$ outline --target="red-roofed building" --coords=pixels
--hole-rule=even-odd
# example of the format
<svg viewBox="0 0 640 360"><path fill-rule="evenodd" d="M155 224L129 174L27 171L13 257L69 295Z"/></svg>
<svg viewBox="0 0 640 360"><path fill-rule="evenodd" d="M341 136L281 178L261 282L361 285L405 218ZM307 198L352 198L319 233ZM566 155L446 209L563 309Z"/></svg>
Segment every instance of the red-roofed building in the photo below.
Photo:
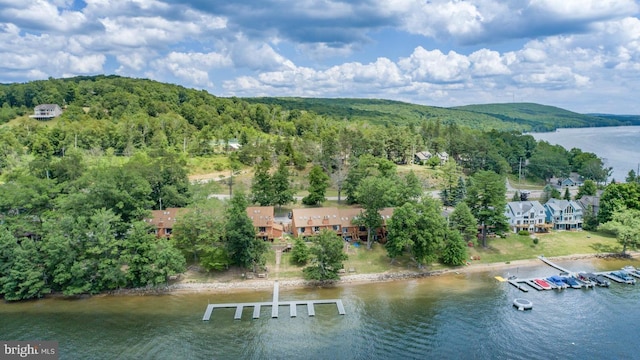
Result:
<svg viewBox="0 0 640 360"><path fill-rule="evenodd" d="M172 231L177 218L182 214L189 210L185 208L169 208L162 210L151 210L151 217L143 220L155 228L155 234L160 238L162 237L167 238L171 237Z"/></svg>
<svg viewBox="0 0 640 360"><path fill-rule="evenodd" d="M248 216L252 221L256 232L256 237L268 241L272 241L276 238L281 238L283 234L283 225L274 222L274 206L256 206L254 207L247 207L246 211Z"/></svg>
<svg viewBox="0 0 640 360"><path fill-rule="evenodd" d="M325 229L330 230L347 240L356 239L366 240L367 236L367 230L365 226L356 225L356 219L365 210L360 208L351 208L339 209L332 207L324 207L320 208L314 208L292 209L292 233L294 237L305 236L313 236ZM385 243L387 234L386 227L387 222L393 213L393 208L384 208L380 212L383 221L381 227L375 230L373 234L374 238Z"/></svg>

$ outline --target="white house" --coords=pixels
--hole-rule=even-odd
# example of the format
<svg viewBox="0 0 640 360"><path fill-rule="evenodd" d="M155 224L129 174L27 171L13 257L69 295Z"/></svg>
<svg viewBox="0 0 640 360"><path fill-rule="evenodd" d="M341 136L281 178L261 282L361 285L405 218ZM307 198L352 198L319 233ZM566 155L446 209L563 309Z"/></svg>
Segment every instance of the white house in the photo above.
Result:
<svg viewBox="0 0 640 360"><path fill-rule="evenodd" d="M29 116L38 120L48 120L56 117L62 114L62 110L59 105L55 104L43 104L37 105L34 109L34 115Z"/></svg>
<svg viewBox="0 0 640 360"><path fill-rule="evenodd" d="M526 230L530 232L538 232L545 231L548 227L545 222L546 216L544 207L537 201L519 201L517 202L509 202L505 209L505 215L508 219L510 229L515 233L521 230Z"/></svg>

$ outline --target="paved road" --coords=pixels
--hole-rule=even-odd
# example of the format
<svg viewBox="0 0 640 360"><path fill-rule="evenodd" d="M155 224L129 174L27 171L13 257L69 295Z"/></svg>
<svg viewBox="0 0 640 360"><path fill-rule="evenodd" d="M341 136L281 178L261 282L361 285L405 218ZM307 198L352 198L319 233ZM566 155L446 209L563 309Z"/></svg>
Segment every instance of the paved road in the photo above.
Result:
<svg viewBox="0 0 640 360"><path fill-rule="evenodd" d="M514 193L518 190L512 186L508 179L506 181L507 192L506 193L506 198L510 201L513 197ZM541 190L529 190L530 194L529 199L537 199L541 198L543 191ZM210 194L208 198L216 198L221 200L225 200L230 198L229 193L225 194ZM434 190L432 191L426 191L425 194L430 194L434 198L440 198L440 190ZM327 196L326 199L328 200L335 201L339 200L337 196ZM293 196L297 201L301 201L303 197L301 196ZM345 198L344 196L340 199L344 200ZM572 194L573 192L576 190L572 190Z"/></svg>

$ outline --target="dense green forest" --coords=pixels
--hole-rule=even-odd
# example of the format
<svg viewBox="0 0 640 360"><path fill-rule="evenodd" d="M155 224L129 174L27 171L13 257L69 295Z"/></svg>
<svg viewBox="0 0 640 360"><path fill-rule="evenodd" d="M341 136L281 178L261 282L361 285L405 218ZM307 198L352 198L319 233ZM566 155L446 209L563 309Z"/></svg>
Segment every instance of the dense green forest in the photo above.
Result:
<svg viewBox="0 0 640 360"><path fill-rule="evenodd" d="M438 203L417 200L428 186L412 175L398 176L396 166L414 162L414 152L448 153L449 161L425 164L440 169L443 174L442 203L452 206L468 203L468 209L461 209L461 223L468 224L468 214L498 229L502 225L501 210L487 218L492 210L504 208L504 175L524 173L529 178L547 179L576 172L596 183L604 184L610 171L596 155L536 141L515 127L536 119L509 122L475 112L416 106L397 102L362 100L294 99L288 101L315 104L313 110L262 99L219 98L206 92L148 80L108 76L91 76L0 85L0 294L9 301L39 297L54 291L69 295L87 294L129 287L154 286L166 283L169 276L184 270L188 258L209 269L224 269L229 266L254 267L263 264L265 247L252 241L249 220L241 211L247 200L237 199L230 206L206 200L213 189L189 183L187 161L193 158L205 160L224 157L227 170L253 169L262 176L256 178L249 201L281 206L291 199L287 170L304 171L313 168L314 187L330 186L345 193L349 202L367 208L362 225L375 230L379 208L411 203L402 221L411 222L412 207L439 214ZM460 235L445 228L442 218L429 226L443 237L423 237L420 244L406 243L413 235L397 227L392 253L397 257L411 249L422 264L440 256L451 263L460 262ZM169 207L188 207L193 210L177 226L175 241L158 241L143 220L151 211ZM44 122L28 118L35 106L44 103L58 104L65 110L61 116ZM325 193L319 188L309 192L314 204L321 204ZM236 139L242 147L231 152L228 144ZM264 198L257 195L276 193L286 196ZM482 197L496 200L490 203L475 201ZM354 109L351 116L345 116L347 109ZM493 188L492 196L482 193Z"/></svg>
<svg viewBox="0 0 640 360"><path fill-rule="evenodd" d="M262 103L280 106L289 110L304 110L336 119L355 121L365 121L377 124L420 124L424 119L437 120L444 124L450 123L475 129L488 130L536 132L552 131L559 128L635 125L640 123L640 116L594 115L583 115L555 107L529 103L514 103L475 105L447 108L411 104L397 101L373 99L334 99L312 98L275 98L263 97L243 99L251 103Z"/></svg>

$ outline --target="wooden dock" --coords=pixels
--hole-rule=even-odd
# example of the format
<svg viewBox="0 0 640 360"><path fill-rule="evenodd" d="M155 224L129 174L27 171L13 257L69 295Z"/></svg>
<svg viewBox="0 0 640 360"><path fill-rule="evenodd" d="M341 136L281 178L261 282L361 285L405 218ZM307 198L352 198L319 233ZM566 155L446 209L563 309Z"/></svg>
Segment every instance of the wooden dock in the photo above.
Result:
<svg viewBox="0 0 640 360"><path fill-rule="evenodd" d="M253 307L253 319L259 319L262 306L271 306L272 311L271 318L278 318L279 312L279 306L289 306L289 313L290 317L297 317L297 305L306 305L309 316L315 316L315 304L335 304L340 315L346 315L344 306L341 299L309 300L279 301L279 285L276 279L274 283L273 297L271 302L239 303L208 304L203 317L202 321L209 321L214 309L225 308L235 308L234 319L241 320L244 308L249 307Z"/></svg>
<svg viewBox="0 0 640 360"><path fill-rule="evenodd" d="M560 266L552 262L545 257L541 255L542 256L538 256L538 260L539 259L544 262L548 265L561 271L562 272L569 274L573 272Z"/></svg>

